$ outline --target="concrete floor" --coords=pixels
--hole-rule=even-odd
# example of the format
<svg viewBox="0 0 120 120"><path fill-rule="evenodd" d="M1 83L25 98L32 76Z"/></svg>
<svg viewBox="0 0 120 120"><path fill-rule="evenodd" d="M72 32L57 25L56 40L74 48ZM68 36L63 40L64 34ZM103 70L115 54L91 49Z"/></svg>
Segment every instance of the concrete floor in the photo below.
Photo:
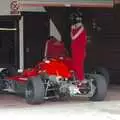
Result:
<svg viewBox="0 0 120 120"><path fill-rule="evenodd" d="M55 118L60 119L64 118L65 119L78 119L87 120L91 118L93 120L100 120L98 119L105 120L120 120L120 86L110 86L109 91L108 89L108 94L105 101L101 102L91 102L87 100L79 98L72 99L68 101L60 102L55 102L47 101L43 104L39 105L28 105L23 98L16 96L12 95L8 95L4 94L5 95L0 95L0 116L4 116L4 119L10 117L10 115L12 119L10 120L16 120L16 116L14 115L19 115L19 118L17 116L17 119L23 119L25 116L26 118L27 119L32 120L36 118L36 120L43 117L48 119L52 118L53 119ZM7 115L6 113L7 111Z"/></svg>

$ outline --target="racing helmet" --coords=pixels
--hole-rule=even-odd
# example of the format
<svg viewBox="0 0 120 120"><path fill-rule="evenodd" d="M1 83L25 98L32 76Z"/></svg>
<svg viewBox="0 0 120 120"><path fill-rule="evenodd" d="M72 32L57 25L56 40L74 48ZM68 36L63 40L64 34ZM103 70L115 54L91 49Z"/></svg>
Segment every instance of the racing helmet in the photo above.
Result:
<svg viewBox="0 0 120 120"><path fill-rule="evenodd" d="M81 23L82 21L82 17L80 13L74 12L70 14L70 22L72 25L77 23Z"/></svg>

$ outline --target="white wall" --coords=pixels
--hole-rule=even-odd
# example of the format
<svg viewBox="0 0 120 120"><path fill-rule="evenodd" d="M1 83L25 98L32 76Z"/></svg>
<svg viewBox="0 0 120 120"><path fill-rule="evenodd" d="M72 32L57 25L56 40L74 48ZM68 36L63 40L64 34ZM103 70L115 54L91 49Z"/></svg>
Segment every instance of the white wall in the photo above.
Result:
<svg viewBox="0 0 120 120"><path fill-rule="evenodd" d="M54 36L55 37L60 41L61 40L61 36L58 30L52 21L51 19L50 21L50 36Z"/></svg>
<svg viewBox="0 0 120 120"><path fill-rule="evenodd" d="M21 11L31 12L29 11L33 12L45 12L47 11L43 8L45 7L39 7L41 6L37 7L28 7L20 8L20 12Z"/></svg>
<svg viewBox="0 0 120 120"><path fill-rule="evenodd" d="M10 4L11 0L0 0L0 15L10 15Z"/></svg>

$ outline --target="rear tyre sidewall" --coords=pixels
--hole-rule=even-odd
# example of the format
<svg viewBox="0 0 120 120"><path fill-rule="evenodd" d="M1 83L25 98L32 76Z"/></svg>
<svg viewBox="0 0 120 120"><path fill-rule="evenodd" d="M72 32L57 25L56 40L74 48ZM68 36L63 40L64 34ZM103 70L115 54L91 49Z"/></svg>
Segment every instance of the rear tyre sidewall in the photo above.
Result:
<svg viewBox="0 0 120 120"><path fill-rule="evenodd" d="M93 73L95 72L97 74L104 76L106 80L107 85L109 85L110 81L110 77L107 69L102 67L96 67L98 68L94 68Z"/></svg>
<svg viewBox="0 0 120 120"><path fill-rule="evenodd" d="M107 86L106 82L105 77L98 74L99 75L95 74L94 76L94 74L90 76L94 79L93 84L95 85L96 89L92 97L89 98L90 101L103 101L105 98L107 94Z"/></svg>

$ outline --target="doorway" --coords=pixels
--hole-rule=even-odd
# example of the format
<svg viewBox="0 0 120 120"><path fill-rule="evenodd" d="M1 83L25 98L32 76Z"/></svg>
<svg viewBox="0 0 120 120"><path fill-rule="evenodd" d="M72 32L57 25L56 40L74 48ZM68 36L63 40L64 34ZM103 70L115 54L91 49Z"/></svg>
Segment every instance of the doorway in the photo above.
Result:
<svg viewBox="0 0 120 120"><path fill-rule="evenodd" d="M24 31L24 68L26 68L30 67L34 65L39 61L43 59L44 53L44 51L45 43L49 36L49 17L47 13L33 12L24 12L23 15L24 16L23 19L24 23L23 27Z"/></svg>
<svg viewBox="0 0 120 120"><path fill-rule="evenodd" d="M17 68L19 64L19 53L18 55L19 51L18 53L19 50L18 46L19 40L18 41L19 37L19 33L18 20L20 20L16 18L20 18L16 16L12 17L14 16L0 16L0 67L3 68L1 67L6 67L6 65L15 65Z"/></svg>

